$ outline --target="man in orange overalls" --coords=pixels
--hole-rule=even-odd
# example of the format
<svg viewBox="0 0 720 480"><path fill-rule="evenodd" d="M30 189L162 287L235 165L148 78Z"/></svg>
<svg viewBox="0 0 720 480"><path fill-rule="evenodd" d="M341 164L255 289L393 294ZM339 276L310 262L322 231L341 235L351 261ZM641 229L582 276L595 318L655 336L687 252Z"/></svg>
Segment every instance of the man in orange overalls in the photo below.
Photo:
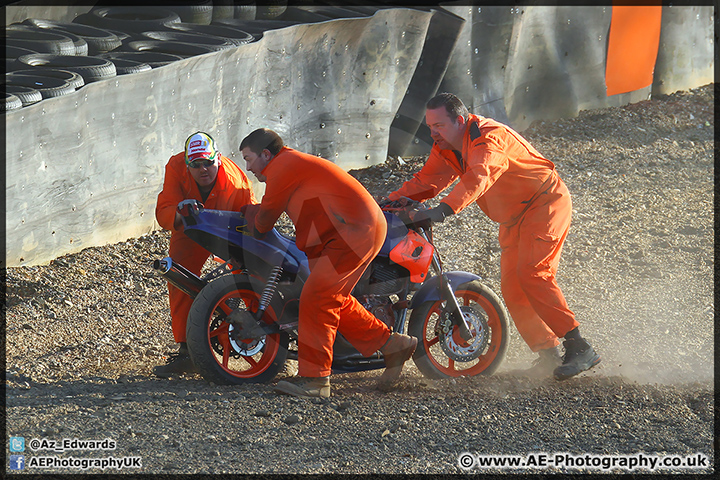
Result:
<svg viewBox="0 0 720 480"><path fill-rule="evenodd" d="M417 221L430 220L440 222L475 202L490 219L499 223L499 238L501 249L501 286L506 305L520 334L533 352L539 352L539 359L527 373L545 375L552 373L559 380L569 378L596 365L600 359L588 342L580 336L574 313L570 310L555 278L563 245L570 226L572 206L569 192L557 174L553 163L546 159L522 137L510 128L494 120L470 114L459 98L449 93L443 93L431 99L426 106L426 120L434 143L426 165L398 190L387 195L390 201L406 197L419 201L435 197L459 177L460 181L436 208L417 213L413 219ZM561 358L557 349L560 337L564 337L565 355Z"/></svg>
<svg viewBox="0 0 720 480"><path fill-rule="evenodd" d="M261 204L244 209L249 229L259 236L271 230L282 212L286 212L295 225L297 246L307 254L311 273L304 284L299 303L298 346L298 381L279 381L276 392L297 396L314 397L329 397L333 346L338 331L359 351L367 357L380 350L384 355L386 367L377 386L381 388L389 387L399 379L403 365L412 355L417 344L416 338L391 332L388 326L370 313L350 293L370 263L378 253L385 239L387 226L383 214L372 197L360 183L341 168L330 161L285 147L280 136L270 129L257 129L241 141L240 149L250 172L267 185Z"/></svg>
<svg viewBox="0 0 720 480"><path fill-rule="evenodd" d="M213 209L239 211L244 205L256 203L250 182L244 172L228 158L219 153L211 136L203 132L196 132L186 140L184 151L171 157L166 166L163 189L158 196L156 211L156 218L161 227L172 232L169 245L169 255L175 261L199 276L202 268L211 253L188 237L183 231L182 217L179 211L194 203L202 203L206 208ZM173 337L180 344L178 352L171 354L166 365L155 367L153 371L157 376L166 377L195 370L189 355L186 343L186 330L187 318L193 299L172 285L168 284Z"/></svg>

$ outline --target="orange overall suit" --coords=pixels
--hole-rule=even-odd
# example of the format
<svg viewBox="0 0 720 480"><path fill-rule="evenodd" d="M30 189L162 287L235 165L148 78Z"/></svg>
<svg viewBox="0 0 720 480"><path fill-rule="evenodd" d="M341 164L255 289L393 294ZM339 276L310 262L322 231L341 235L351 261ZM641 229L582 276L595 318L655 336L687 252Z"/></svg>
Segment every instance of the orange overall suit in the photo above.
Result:
<svg viewBox="0 0 720 480"><path fill-rule="evenodd" d="M496 121L471 114L464 134L462 152L448 149L443 151L435 144L424 167L398 190L387 196L391 200L396 200L403 196L420 201L436 196L459 177L460 181L442 201L457 213L474 201L490 219L499 223L499 242L502 249L501 262L501 288L506 305L519 332L532 351L554 347L565 334L579 325L555 280L563 244L570 226L572 206L569 191L557 174L553 163L546 159L515 131Z"/></svg>
<svg viewBox="0 0 720 480"><path fill-rule="evenodd" d="M203 266L210 255L209 251L202 247L182 232L182 225L179 230L173 227L178 203L186 199L194 199L204 204L205 208L212 209L238 211L244 205L256 202L249 180L243 171L228 158L220 155L221 161L217 175L216 182L205 201L203 201L198 186L187 170L183 152L171 157L166 166L163 190L159 193L156 208L156 217L160 226L172 232L169 245L169 254L173 260L185 267L196 275L200 275ZM170 309L174 339L178 343L185 342L187 318L193 299L183 292L168 283Z"/></svg>
<svg viewBox="0 0 720 480"><path fill-rule="evenodd" d="M261 233L269 231L282 213L286 212L295 225L297 246L307 254L311 272L302 290L299 307L299 326L298 375L305 377L325 377L331 374L333 345L338 331L359 351L368 357L384 345L391 333L389 328L364 308L350 293L369 264L379 251L385 239L387 226L383 215L376 202L361 184L341 168L327 160L283 147L262 171L266 178L266 191L254 220L256 229Z"/></svg>

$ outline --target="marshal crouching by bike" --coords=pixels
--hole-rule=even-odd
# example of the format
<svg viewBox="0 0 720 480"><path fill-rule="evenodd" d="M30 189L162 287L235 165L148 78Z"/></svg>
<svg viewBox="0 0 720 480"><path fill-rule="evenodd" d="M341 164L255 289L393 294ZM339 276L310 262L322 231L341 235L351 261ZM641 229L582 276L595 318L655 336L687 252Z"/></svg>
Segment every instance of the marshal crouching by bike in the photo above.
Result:
<svg viewBox="0 0 720 480"><path fill-rule="evenodd" d="M392 333L388 326L364 308L351 292L384 243L387 228L382 212L372 197L359 182L338 166L324 159L288 148L277 133L268 129L258 129L242 140L240 149L250 171L261 181L266 183L266 190L261 204L244 208L245 216L255 236L259 236L271 230L282 213L286 211L296 228L296 244L308 257L310 274L305 282L299 303L298 348L298 379L279 382L275 391L296 396L329 396L334 342L338 331L356 348L367 357L379 349L384 355L386 366L378 385L384 388L398 380L403 364L412 356L418 340L403 334Z"/></svg>

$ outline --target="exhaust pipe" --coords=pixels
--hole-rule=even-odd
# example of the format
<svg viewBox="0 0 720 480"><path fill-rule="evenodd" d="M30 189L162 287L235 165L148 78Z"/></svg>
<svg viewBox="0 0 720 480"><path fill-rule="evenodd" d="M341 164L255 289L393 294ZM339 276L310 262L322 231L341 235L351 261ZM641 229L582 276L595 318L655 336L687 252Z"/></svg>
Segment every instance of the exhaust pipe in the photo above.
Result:
<svg viewBox="0 0 720 480"><path fill-rule="evenodd" d="M196 275L188 270L180 264L174 261L169 256L153 262L153 268L166 278L167 281L194 299L200 291L208 283Z"/></svg>
<svg viewBox="0 0 720 480"><path fill-rule="evenodd" d="M339 372L353 372L364 371L370 369L377 369L386 367L384 358L378 356L364 357L360 354L354 354L339 359L332 362L332 370Z"/></svg>

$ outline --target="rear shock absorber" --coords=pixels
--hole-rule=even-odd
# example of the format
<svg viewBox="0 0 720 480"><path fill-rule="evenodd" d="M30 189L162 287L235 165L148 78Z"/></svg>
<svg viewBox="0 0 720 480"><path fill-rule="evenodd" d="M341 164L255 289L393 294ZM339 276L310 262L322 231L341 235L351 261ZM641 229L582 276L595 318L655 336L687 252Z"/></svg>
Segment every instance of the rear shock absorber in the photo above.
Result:
<svg viewBox="0 0 720 480"><path fill-rule="evenodd" d="M269 305L277 289L280 277L283 271L282 266L275 266L269 275L268 280L260 297L258 310L256 314L256 318L259 319L263 316L265 311Z"/></svg>

